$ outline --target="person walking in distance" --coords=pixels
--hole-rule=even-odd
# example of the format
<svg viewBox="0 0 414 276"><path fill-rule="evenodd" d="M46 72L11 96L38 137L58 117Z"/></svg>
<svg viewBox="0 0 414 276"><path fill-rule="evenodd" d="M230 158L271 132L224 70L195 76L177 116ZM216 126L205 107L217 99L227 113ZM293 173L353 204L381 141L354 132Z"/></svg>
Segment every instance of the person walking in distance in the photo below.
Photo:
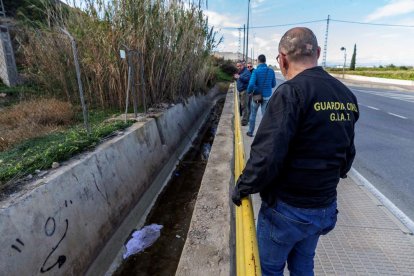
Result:
<svg viewBox="0 0 414 276"><path fill-rule="evenodd" d="M257 68L253 72L248 85L247 91L249 95L253 94L262 94L261 100L251 100L250 107L249 126L247 134L248 136L253 137L253 133L255 128L256 117L259 106L261 107L262 116L266 109L269 100L272 94L272 88L276 87L276 82L275 75L274 71L266 65L266 57L263 55L258 55L258 64ZM255 97L252 95L252 99Z"/></svg>
<svg viewBox="0 0 414 276"><path fill-rule="evenodd" d="M243 126L247 125L248 121L248 112L247 105L248 101L247 88L251 75L250 71L244 66L244 62L240 61L235 64L238 70L238 74L234 74L234 77L237 81L236 86L237 84L237 89L239 93L240 101L241 108L242 120L241 122Z"/></svg>
<svg viewBox="0 0 414 276"><path fill-rule="evenodd" d="M313 275L315 250L320 236L328 233L334 228L337 220L337 186L340 178L345 178L352 165L356 153L354 145L354 128L359 116L358 100L347 87L324 71L322 67L316 66L320 51L315 34L308 28L300 27L291 29L284 34L279 43L277 60L286 81L277 88L269 103L251 147L250 157L232 193L232 201L239 206L243 197L259 192L262 200L262 204L258 215L257 230L258 243L262 275L283 275L286 262L291 275Z"/></svg>

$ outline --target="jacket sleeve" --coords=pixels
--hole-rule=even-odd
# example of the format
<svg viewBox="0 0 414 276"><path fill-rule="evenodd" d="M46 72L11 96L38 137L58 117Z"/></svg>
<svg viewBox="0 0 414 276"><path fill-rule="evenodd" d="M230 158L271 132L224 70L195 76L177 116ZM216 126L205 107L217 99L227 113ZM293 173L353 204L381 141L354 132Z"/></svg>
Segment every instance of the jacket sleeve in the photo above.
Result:
<svg viewBox="0 0 414 276"><path fill-rule="evenodd" d="M240 76L240 80L244 83L247 83L245 84L249 83L249 81L251 77L251 73L246 69Z"/></svg>
<svg viewBox="0 0 414 276"><path fill-rule="evenodd" d="M250 93L255 90L256 82L257 76L256 78L257 70L258 69L254 70L252 74L251 75L249 83L247 88L247 92Z"/></svg>
<svg viewBox="0 0 414 276"><path fill-rule="evenodd" d="M346 162L343 167L342 166L340 172L340 176L341 178L345 178L347 177L346 173L347 174L351 168L353 162L356 154L356 151L354 143L355 132L353 130L353 134L350 140L350 145L347 149L346 154ZM354 113L353 112L354 116L355 119L354 124L358 121L359 117L359 113L358 112ZM359 110L358 102L356 97L354 95L353 100L357 107L357 110Z"/></svg>
<svg viewBox="0 0 414 276"><path fill-rule="evenodd" d="M341 178L346 178L346 175L349 171L350 170L356 154L356 152L354 144L354 134L351 139L351 144L349 148L347 149L346 154L346 164L341 168L340 175Z"/></svg>
<svg viewBox="0 0 414 276"><path fill-rule="evenodd" d="M284 164L289 149L289 145L296 133L299 122L302 104L299 96L295 90L288 84L282 84L271 98L256 135L251 147L250 157L241 175L238 180L233 192L236 197L241 198L254 193L260 192L273 182L280 174Z"/></svg>
<svg viewBox="0 0 414 276"><path fill-rule="evenodd" d="M272 69L273 76L272 81L272 87L273 89L276 85L276 80L275 73Z"/></svg>

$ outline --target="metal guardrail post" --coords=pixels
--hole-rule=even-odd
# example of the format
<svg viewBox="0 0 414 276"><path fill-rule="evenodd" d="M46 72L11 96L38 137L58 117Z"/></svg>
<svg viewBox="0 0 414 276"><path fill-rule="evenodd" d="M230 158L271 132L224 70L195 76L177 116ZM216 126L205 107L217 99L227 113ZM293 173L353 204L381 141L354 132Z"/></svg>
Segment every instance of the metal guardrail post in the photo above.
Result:
<svg viewBox="0 0 414 276"><path fill-rule="evenodd" d="M252 202L250 197L242 198L242 205L236 208L236 267L238 276L245 275L261 275L260 261L259 257L257 241ZM243 139L241 129L238 94L234 84L234 116L235 138L235 182L238 179L245 165L245 157Z"/></svg>

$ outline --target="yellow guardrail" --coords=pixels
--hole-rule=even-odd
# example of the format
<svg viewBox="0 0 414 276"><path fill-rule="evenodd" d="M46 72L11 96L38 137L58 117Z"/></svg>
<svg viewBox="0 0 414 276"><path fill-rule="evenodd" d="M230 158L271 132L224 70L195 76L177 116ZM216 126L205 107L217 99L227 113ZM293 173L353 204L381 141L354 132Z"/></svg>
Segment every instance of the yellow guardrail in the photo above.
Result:
<svg viewBox="0 0 414 276"><path fill-rule="evenodd" d="M236 262L237 276L252 275L256 275L260 276L261 272L257 241L252 202L250 197L242 198L242 204L238 208L236 205ZM234 110L235 142L235 182L238 178L240 176L245 165L245 157L243 139L241 127L239 108L239 99L235 83L233 86L234 90Z"/></svg>

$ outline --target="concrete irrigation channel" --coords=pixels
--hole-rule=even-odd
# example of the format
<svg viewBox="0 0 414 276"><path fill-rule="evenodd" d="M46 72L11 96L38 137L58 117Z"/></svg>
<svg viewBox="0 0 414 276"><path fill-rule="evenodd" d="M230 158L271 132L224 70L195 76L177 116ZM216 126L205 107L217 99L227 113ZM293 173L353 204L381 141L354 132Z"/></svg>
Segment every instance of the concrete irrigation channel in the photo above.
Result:
<svg viewBox="0 0 414 276"><path fill-rule="evenodd" d="M175 275L215 275L230 274L233 260L230 252L232 237L229 191L234 180L232 174L233 144L232 117L232 89L227 93L220 92L216 86L207 95L190 98L186 104L178 104L159 114L154 114L135 124L121 135L102 144L94 151L77 157L50 173L45 177L27 185L23 189L0 203L0 243L2 247L0 255L0 275ZM124 245L133 230L152 223L163 225L160 237L155 243L144 251L123 260Z"/></svg>

